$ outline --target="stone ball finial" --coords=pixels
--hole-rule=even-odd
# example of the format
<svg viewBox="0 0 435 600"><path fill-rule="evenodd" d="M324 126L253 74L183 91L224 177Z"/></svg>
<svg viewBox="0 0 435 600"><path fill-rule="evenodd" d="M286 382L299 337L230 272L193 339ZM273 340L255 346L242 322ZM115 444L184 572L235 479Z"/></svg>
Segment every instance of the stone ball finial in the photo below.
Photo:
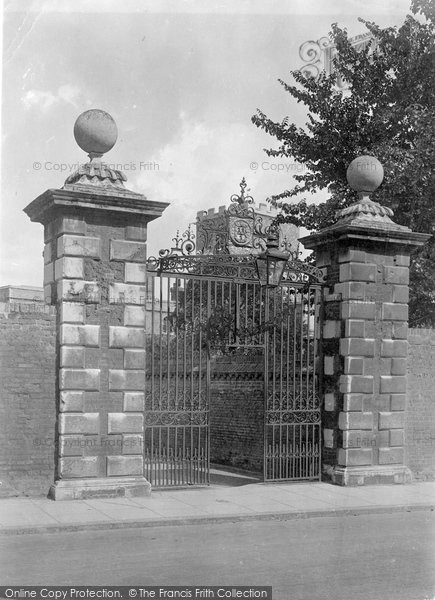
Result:
<svg viewBox="0 0 435 600"><path fill-rule="evenodd" d="M382 183L384 176L383 166L377 158L367 155L362 155L353 160L349 165L346 174L349 185L353 190L362 193L370 193L375 191Z"/></svg>
<svg viewBox="0 0 435 600"><path fill-rule="evenodd" d="M104 111L99 109L91 109L80 114L75 123L74 128L74 136L77 143L81 149L88 153L90 159L101 157L105 153L112 149L116 142L118 134L117 126L111 115Z"/></svg>

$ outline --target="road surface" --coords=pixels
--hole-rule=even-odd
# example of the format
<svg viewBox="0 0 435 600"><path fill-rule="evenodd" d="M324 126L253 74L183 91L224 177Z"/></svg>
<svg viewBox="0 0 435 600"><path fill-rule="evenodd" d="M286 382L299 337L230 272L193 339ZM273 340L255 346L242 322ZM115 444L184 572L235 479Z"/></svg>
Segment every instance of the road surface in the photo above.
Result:
<svg viewBox="0 0 435 600"><path fill-rule="evenodd" d="M432 600L435 596L435 514L426 510L393 514L328 517L283 521L267 521L175 526L69 533L26 535L0 538L1 585L134 585L138 586L165 585L219 586L224 585L273 585L273 600Z"/></svg>

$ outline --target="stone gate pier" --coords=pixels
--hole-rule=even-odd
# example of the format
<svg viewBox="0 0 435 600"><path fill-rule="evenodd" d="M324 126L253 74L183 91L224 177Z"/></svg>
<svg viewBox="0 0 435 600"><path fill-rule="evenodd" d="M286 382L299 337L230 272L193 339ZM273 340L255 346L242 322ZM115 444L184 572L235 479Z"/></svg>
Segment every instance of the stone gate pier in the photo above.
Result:
<svg viewBox="0 0 435 600"><path fill-rule="evenodd" d="M415 232L392 221L393 212L370 199L370 195L383 181L383 169L377 158L362 156L352 162L347 172L349 185L359 193L359 201L340 211L335 224L301 240L305 247L316 251L316 265L324 269L329 293L325 298L323 341L323 473L335 483L342 485L360 485L370 483L402 483L410 480L411 472L404 462L404 436L407 382L408 324L408 294L410 254L412 249L423 244L430 236Z"/></svg>
<svg viewBox="0 0 435 600"><path fill-rule="evenodd" d="M110 168L101 161L102 154L113 148L117 135L116 126L109 114L94 109L82 114L77 120L74 133L78 144L89 153L90 160L69 177L61 189L49 189L26 207L25 211L29 218L44 225L44 286L45 302L57 306L56 362L57 376L56 468L55 481L49 492L54 499L68 499L107 495L148 495L151 487L143 475L143 421L145 376L144 369L145 271L147 224L160 216L168 204L149 200L144 196L126 189L124 173Z"/></svg>

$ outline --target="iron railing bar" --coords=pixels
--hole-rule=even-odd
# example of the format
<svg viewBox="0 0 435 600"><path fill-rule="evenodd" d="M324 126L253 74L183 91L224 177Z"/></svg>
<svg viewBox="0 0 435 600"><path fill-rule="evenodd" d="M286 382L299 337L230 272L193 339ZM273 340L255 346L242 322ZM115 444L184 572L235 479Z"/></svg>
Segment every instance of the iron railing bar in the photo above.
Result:
<svg viewBox="0 0 435 600"><path fill-rule="evenodd" d="M166 357L167 359L167 405L169 410L171 401L170 396L170 380L171 376L170 351L170 299L171 279L167 277L167 305L166 328L166 333L167 353Z"/></svg>
<svg viewBox="0 0 435 600"><path fill-rule="evenodd" d="M296 401L296 377L297 343L297 288L295 288L295 292L293 302L293 355L292 359L293 365L293 371L292 376L293 384L293 388L292 409L296 408L295 407Z"/></svg>
<svg viewBox="0 0 435 600"><path fill-rule="evenodd" d="M152 287L151 310L151 406L153 411L155 406L154 402L155 398L155 334L155 305L154 301L155 291L155 279L153 276L152 281Z"/></svg>
<svg viewBox="0 0 435 600"><path fill-rule="evenodd" d="M177 411L179 407L179 299L180 283L180 279L177 277L175 280L175 326L174 330L175 340L175 407Z"/></svg>
<svg viewBox="0 0 435 600"><path fill-rule="evenodd" d="M263 377L264 399L263 444L263 478L268 481L269 478L268 448L269 428L268 422L269 412L269 346L270 342L269 337L269 333L266 329L263 334L264 344L264 355L263 360L264 370ZM267 287L264 290L264 319L267 324L269 315L269 293ZM263 288L261 288L260 293L262 292ZM262 315L260 312L260 320Z"/></svg>

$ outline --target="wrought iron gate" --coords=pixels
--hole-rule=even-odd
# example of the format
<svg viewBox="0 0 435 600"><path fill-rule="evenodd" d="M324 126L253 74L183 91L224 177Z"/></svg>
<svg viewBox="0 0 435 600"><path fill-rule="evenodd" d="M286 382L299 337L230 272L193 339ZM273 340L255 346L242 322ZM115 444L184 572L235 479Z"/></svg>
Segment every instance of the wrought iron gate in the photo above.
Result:
<svg viewBox="0 0 435 600"><path fill-rule="evenodd" d="M175 253L148 260L148 291L146 305L146 395L145 418L145 475L154 487L204 485L209 483L210 442L209 413L210 391L210 358L214 353L262 351L264 358L264 480L269 481L318 479L320 475L320 403L318 390L320 373L319 346L322 273L314 267L296 260L288 261L281 285L276 288L264 288L258 283L253 256L207 255L192 256Z"/></svg>
<svg viewBox="0 0 435 600"><path fill-rule="evenodd" d="M269 324L265 344L265 417L264 440L264 479L269 481L286 480L302 480L319 479L321 472L321 421L319 389L320 364L319 351L321 288L317 285L309 282L305 285L299 281L293 284L286 282L277 288L267 290L266 315L265 320Z"/></svg>
<svg viewBox="0 0 435 600"><path fill-rule="evenodd" d="M146 477L154 487L193 485L204 485L209 483L209 442L208 397L209 365L202 329L198 325L206 318L209 311L207 300L210 294L210 282L200 278L160 274L148 278L148 290L146 306L146 372L144 461Z"/></svg>

